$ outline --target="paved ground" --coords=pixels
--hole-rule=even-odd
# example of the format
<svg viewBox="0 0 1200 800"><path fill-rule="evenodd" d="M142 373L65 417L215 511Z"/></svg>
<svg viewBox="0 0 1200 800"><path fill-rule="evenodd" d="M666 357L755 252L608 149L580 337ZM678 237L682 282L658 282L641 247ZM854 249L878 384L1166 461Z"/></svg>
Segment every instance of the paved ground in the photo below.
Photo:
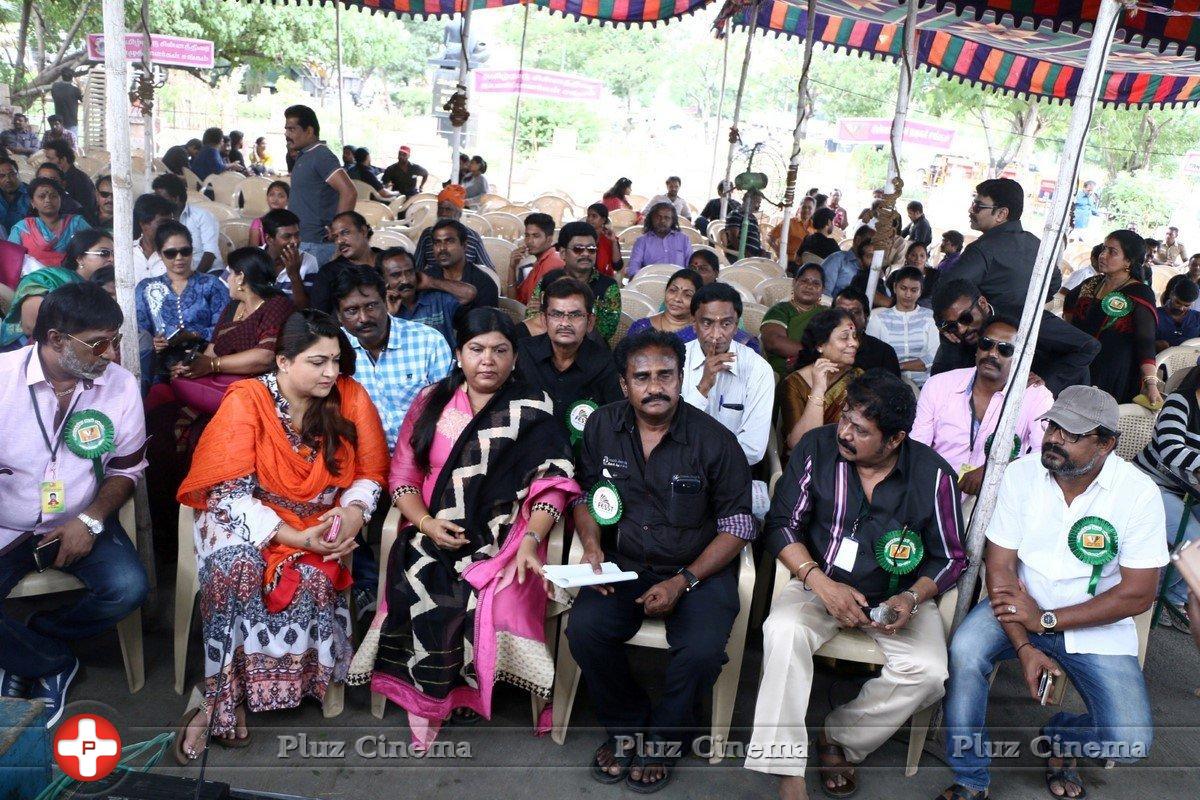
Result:
<svg viewBox="0 0 1200 800"><path fill-rule="evenodd" d="M499 692L496 719L475 726L446 729L443 739L454 744L457 757L420 759L368 757L354 751L379 752L381 739L401 747L409 740L404 716L392 705L381 722L370 715L368 693L363 689L348 690L345 711L338 719L324 720L315 702L297 710L252 716L253 746L243 750L212 749L208 775L237 787L315 798L535 798L539 800L568 797L606 798L633 793L593 783L584 767L600 739L586 692L582 688L565 746L531 736L528 696L507 688ZM1187 635L1162 627L1152 634L1147 670L1157 729L1152 757L1141 765L1084 770L1092 798L1192 798L1200 796L1200 700L1192 691L1200 684L1200 658ZM115 634L84 643L79 650L86 672L73 691L70 713L90 710L105 714L116 723L126 744L141 741L169 729L182 712L185 700L173 692L169 601L146 624L146 687L135 696L128 693ZM930 746L915 778L902 776L906 747L900 734L868 759L861 771L860 798L932 798L949 783L950 773ZM690 757L682 762L674 782L660 798L775 798L775 779L743 769L735 758L715 767ZM989 713L994 736L1028 743L1048 714L1028 699L1013 670L1004 669L994 685ZM995 766L993 798L1046 798L1038 763L1025 746L1020 757ZM754 641L746 657L731 739L748 740L760 659L758 642ZM809 725L819 721L831 705L851 695L859 678L823 676L814 690ZM660 676L663 654L640 650L635 661L652 691ZM198 679L201 654L193 636L189 676ZM178 769L168 755L157 770L182 776L196 771ZM345 754L337 758L334 742L345 742ZM815 776L810 783L815 797L821 797Z"/></svg>

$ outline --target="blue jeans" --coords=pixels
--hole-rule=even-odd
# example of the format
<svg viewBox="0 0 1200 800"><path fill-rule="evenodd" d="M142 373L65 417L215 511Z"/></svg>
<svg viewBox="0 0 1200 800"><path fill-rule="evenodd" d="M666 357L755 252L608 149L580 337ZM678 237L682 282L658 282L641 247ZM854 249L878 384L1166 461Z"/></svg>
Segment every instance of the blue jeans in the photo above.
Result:
<svg viewBox="0 0 1200 800"><path fill-rule="evenodd" d="M1180 495L1160 487L1166 522L1166 543L1169 548L1173 547L1181 518L1184 513L1184 499ZM1187 584L1177 569L1171 568L1166 595L1166 600L1177 607L1185 605L1188 594ZM1193 505L1188 515L1183 542L1200 538L1200 519L1196 516L1200 509Z"/></svg>
<svg viewBox="0 0 1200 800"><path fill-rule="evenodd" d="M1142 671L1135 656L1066 653L1063 634L1030 634L1031 643L1059 663L1086 703L1087 714L1057 713L1043 728L1044 741L1035 740L1036 755L1090 755L1128 764L1148 755L1153 735L1153 722ZM985 725L990 676L998 662L1016 657L1010 642L985 599L970 612L956 632L950 646L950 672L945 707L947 754L956 782L976 792L988 788L990 756Z"/></svg>
<svg viewBox="0 0 1200 800"><path fill-rule="evenodd" d="M314 257L319 265L323 265L328 262L333 260L336 253L336 245L332 242L322 242L318 243L308 242L301 242L299 246L300 251L306 253L311 253Z"/></svg>
<svg viewBox="0 0 1200 800"><path fill-rule="evenodd" d="M141 605L148 593L148 583L145 571L133 546L114 515L105 521L105 530L96 539L90 552L62 570L84 582L86 590L75 603L50 611L36 612L24 625L0 609L0 667L13 674L28 678L38 678L67 669L75 660L69 643L98 635L110 629ZM5 598L25 575L36 569L33 554L35 536L0 558L0 598Z"/></svg>

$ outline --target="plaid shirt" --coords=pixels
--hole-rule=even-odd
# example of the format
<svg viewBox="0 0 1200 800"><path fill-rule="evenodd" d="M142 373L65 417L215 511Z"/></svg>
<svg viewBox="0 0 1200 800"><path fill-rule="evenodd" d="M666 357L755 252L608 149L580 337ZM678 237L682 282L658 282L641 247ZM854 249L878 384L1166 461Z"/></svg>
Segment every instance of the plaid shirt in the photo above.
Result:
<svg viewBox="0 0 1200 800"><path fill-rule="evenodd" d="M368 392L380 415L390 449L394 449L399 431L409 408L422 388L445 377L451 369L452 358L450 349L442 335L428 326L391 316L388 342L375 362L353 334L347 334L357 357L355 377Z"/></svg>
<svg viewBox="0 0 1200 800"><path fill-rule="evenodd" d="M39 149L40 145L40 136L31 130L17 131L15 128L7 130L0 134L0 144L10 151L16 148L29 149L35 151Z"/></svg>

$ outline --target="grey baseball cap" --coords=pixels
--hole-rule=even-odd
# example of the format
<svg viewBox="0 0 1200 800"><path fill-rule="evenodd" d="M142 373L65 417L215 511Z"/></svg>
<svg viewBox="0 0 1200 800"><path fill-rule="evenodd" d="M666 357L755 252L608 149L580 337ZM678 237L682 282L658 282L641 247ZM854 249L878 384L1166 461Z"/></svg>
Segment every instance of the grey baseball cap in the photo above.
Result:
<svg viewBox="0 0 1200 800"><path fill-rule="evenodd" d="M1100 426L1114 432L1119 430L1119 411L1117 402L1110 394L1096 387L1079 385L1064 388L1051 408L1042 418L1055 423L1065 431L1078 435L1089 433Z"/></svg>

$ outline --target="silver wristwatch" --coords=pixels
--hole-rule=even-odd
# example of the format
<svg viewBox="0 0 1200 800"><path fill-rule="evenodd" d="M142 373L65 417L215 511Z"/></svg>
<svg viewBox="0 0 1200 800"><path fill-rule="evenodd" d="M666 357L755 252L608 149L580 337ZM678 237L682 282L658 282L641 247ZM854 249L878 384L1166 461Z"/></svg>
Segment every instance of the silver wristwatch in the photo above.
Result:
<svg viewBox="0 0 1200 800"><path fill-rule="evenodd" d="M903 593L908 595L914 600L914 605L910 616L915 616L917 613L920 601L919 594L911 588L903 591Z"/></svg>
<svg viewBox="0 0 1200 800"><path fill-rule="evenodd" d="M83 513L81 513L76 516L89 530L93 537L97 537L103 532L104 528L103 523Z"/></svg>

